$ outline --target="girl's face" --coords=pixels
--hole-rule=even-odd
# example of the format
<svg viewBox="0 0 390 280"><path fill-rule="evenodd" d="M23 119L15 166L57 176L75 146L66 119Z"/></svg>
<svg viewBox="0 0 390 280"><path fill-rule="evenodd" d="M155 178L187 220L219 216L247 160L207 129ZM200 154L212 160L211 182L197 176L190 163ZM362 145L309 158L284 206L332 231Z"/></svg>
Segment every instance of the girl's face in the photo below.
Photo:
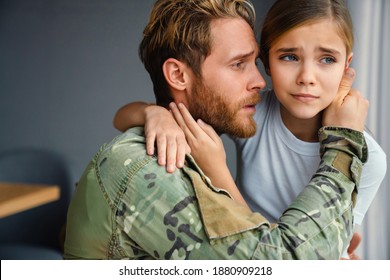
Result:
<svg viewBox="0 0 390 280"><path fill-rule="evenodd" d="M336 95L341 79L346 68L352 58L352 54L347 58L345 43L338 33L338 29L336 24L330 20L319 20L293 29L284 34L272 44L269 54L269 63L271 76L275 93L281 104L281 113L284 120L289 119L290 121L293 119L305 120L313 118L330 104Z"/></svg>

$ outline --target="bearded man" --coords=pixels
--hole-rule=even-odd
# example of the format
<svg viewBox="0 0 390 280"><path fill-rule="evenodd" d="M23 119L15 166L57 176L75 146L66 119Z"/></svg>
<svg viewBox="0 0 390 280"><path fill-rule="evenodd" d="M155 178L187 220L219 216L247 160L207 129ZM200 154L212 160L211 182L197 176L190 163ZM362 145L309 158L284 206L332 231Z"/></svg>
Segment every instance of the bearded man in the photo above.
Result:
<svg viewBox="0 0 390 280"><path fill-rule="evenodd" d="M233 200L228 192L214 187L191 156L187 156L183 168L168 174L164 167L159 165L156 157L146 154L144 129L140 127L130 129L102 147L89 164L80 180L69 208L65 244L65 259L290 259L339 258L340 249L348 243L348 232L352 227L352 197L357 188L362 164L366 159L364 136L361 132L364 127L364 117L357 119L356 115L366 116L368 105L358 93L350 93L348 98L343 98L349 91L348 87L340 89L341 100L332 109L327 125L342 126L342 119L352 120L347 129L329 128L320 130L323 152L322 161L317 172L300 197L284 213L277 224L272 225L259 213L255 213ZM258 48L254 33L255 16L252 4L247 0L158 0L154 6L139 49L141 58L152 79L157 104L167 106L171 102L184 104L195 118L201 118L212 126L218 133L228 133L240 137L249 137L255 133L256 127L253 117L256 105L259 101L258 91L264 87L265 83L257 68ZM339 202L325 209L335 196Z"/></svg>

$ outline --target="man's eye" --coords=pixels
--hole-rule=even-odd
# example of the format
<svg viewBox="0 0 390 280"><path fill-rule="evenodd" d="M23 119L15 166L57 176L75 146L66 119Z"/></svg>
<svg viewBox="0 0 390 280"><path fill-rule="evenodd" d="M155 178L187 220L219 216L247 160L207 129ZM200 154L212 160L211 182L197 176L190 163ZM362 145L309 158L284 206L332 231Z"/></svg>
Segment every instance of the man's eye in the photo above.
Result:
<svg viewBox="0 0 390 280"><path fill-rule="evenodd" d="M240 62L237 62L232 65L234 67L232 68L239 69L243 69L245 67L245 63L242 61L238 61Z"/></svg>

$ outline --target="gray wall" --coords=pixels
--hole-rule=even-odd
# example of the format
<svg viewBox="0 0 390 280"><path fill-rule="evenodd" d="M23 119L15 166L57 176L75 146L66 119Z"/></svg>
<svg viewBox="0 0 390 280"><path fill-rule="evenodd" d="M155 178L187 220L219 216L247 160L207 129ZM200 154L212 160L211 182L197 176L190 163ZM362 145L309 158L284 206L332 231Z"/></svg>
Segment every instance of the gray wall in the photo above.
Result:
<svg viewBox="0 0 390 280"><path fill-rule="evenodd" d="M1 126L0 151L22 147L43 147L63 154L72 164L75 181L80 176L85 166L101 144L108 141L118 133L111 124L114 114L118 108L128 102L138 100L153 101L152 87L147 74L138 58L137 49L153 0L132 1L127 0L0 0L0 122ZM235 174L235 152L231 142L225 138L231 169ZM260 18L272 1L254 1Z"/></svg>

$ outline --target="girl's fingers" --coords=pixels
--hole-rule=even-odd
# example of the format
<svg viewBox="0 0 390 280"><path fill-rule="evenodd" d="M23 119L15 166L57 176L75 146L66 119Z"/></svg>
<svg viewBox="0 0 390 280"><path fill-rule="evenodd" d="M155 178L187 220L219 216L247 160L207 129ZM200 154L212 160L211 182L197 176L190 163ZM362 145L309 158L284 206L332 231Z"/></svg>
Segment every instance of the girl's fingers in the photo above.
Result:
<svg viewBox="0 0 390 280"><path fill-rule="evenodd" d="M200 119L197 122L199 125L203 130L214 142L218 142L222 140L221 139L220 136L216 133L212 126L211 126Z"/></svg>
<svg viewBox="0 0 390 280"><path fill-rule="evenodd" d="M154 133L150 133L146 135L146 146L147 154L149 155L153 155L154 153L154 147L156 138L156 134Z"/></svg>
<svg viewBox="0 0 390 280"><path fill-rule="evenodd" d="M180 104L176 107L174 104L174 110L175 118L177 118L179 125L183 130L190 143L193 143L196 138L200 144L202 140L207 142L206 138L211 138L214 142L219 143L221 140L219 136L212 127L201 120L195 121L192 116L184 105L185 104ZM178 107L179 113L177 110Z"/></svg>
<svg viewBox="0 0 390 280"><path fill-rule="evenodd" d="M176 164L177 168L181 168L184 166L185 156L186 154L190 154L191 150L186 142L186 140L183 144L183 142L179 142L177 148L177 153Z"/></svg>
<svg viewBox="0 0 390 280"><path fill-rule="evenodd" d="M190 141L194 137L191 131L187 125L186 122L183 117L181 112L178 107L174 103L170 103L170 108L175 119L178 124L183 131L187 139L187 141Z"/></svg>
<svg viewBox="0 0 390 280"><path fill-rule="evenodd" d="M178 107L180 111L182 117L184 121L186 126L187 126L191 133L195 138L203 136L202 135L203 131L199 126L190 113L184 104L179 104Z"/></svg>
<svg viewBox="0 0 390 280"><path fill-rule="evenodd" d="M158 138L157 139L157 148L158 160L158 164L163 166L166 165L166 153L167 145L166 138L164 137L160 137Z"/></svg>
<svg viewBox="0 0 390 280"><path fill-rule="evenodd" d="M353 68L347 68L345 72L340 83L338 92L335 98L337 105L342 104L345 97L347 96L351 89L355 76L355 72Z"/></svg>
<svg viewBox="0 0 390 280"><path fill-rule="evenodd" d="M176 139L174 139L168 138L167 142L166 157L166 162L167 166L166 167L167 172L171 173L175 171L176 167L177 151L177 146Z"/></svg>

